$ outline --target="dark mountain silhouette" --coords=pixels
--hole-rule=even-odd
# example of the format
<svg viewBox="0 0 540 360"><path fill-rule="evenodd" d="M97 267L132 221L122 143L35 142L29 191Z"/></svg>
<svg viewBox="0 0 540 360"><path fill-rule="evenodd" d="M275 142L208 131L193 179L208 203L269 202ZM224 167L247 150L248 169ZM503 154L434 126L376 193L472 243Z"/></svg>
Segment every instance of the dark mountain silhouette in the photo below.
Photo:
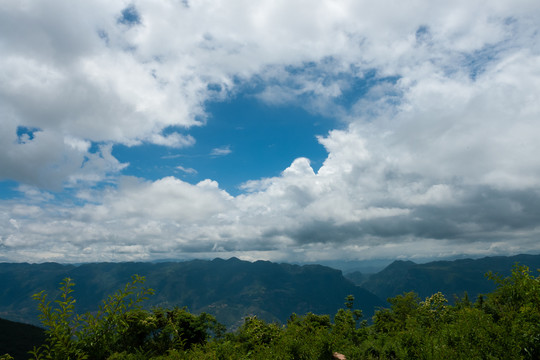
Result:
<svg viewBox="0 0 540 360"><path fill-rule="evenodd" d="M147 307L160 306L170 308L175 306L186 307L193 313L207 312L216 316L218 320L233 329L242 323L244 316L256 315L268 321L285 322L292 313L303 314L310 312L321 314L333 314L344 305L344 297L350 294L355 296L355 307L363 310L365 318L370 319L375 309L388 305L382 300L410 291L415 291L423 298L441 290L450 300L467 292L472 301L478 294L490 292L495 288L495 284L484 276L489 270L507 276L515 262L536 269L540 268L540 255L519 255L510 257L489 257L481 259L466 259L451 261L441 261L419 264L409 261L395 261L380 272L372 275L349 273L350 280L345 278L339 270L319 265L301 265L279 264L265 261L249 262L234 258L227 260L217 259L210 261L196 260L184 262L142 263L99 263L76 266L52 263L36 264L20 264L0 263L0 318L39 325L37 306L31 295L45 289L50 298L55 298L60 281L66 277L74 279L78 312L95 311L102 300L130 281L132 275L136 274L147 277L146 285L157 291L146 303Z"/></svg>
<svg viewBox="0 0 540 360"><path fill-rule="evenodd" d="M41 345L45 339L45 334L43 329L32 325L9 321L4 319L0 319L0 357L7 353L16 359L27 359L30 357L28 352Z"/></svg>
<svg viewBox="0 0 540 360"><path fill-rule="evenodd" d="M451 302L455 296L462 297L466 291L470 299L474 301L478 295L493 291L496 286L494 282L489 280L485 275L489 271L505 276L509 275L513 265L517 263L528 266L534 271L540 268L540 255L518 255L509 257L487 257L479 259L465 259L450 261L438 261L420 264L409 261L395 261L380 272L372 275L367 279L354 282L375 294L383 300L410 291L415 291L422 298L429 296L439 291L443 293ZM358 280L356 275L350 277L351 281Z"/></svg>
<svg viewBox="0 0 540 360"><path fill-rule="evenodd" d="M219 321L232 328L241 324L245 316L256 315L268 321L285 322L292 313L303 314L309 312L321 314L333 314L343 306L345 297L350 294L355 296L355 307L362 309L369 319L375 308L384 304L379 298L343 277L341 271L318 265L303 265L278 264L266 261L248 262L234 258L227 260L217 259L210 261L197 260L184 262L152 263L106 263L86 264L78 266L53 264L0 264L0 317L23 322L38 324L36 302L31 299L31 295L42 290L48 291L50 297L55 296L60 281L67 276L75 281L74 295L78 312L94 311L102 300L128 282L134 273L146 277L146 286L156 290L156 294L147 301L147 306L180 307L186 306L192 313L207 312L216 316Z"/></svg>

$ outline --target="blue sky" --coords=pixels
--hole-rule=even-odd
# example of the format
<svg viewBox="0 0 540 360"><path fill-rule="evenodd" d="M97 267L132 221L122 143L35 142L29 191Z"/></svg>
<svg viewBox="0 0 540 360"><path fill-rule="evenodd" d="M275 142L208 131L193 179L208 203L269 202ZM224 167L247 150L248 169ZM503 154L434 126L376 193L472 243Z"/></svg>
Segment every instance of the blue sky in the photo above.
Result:
<svg viewBox="0 0 540 360"><path fill-rule="evenodd" d="M308 157L315 168L320 167L327 155L325 149L317 140L317 136L324 136L332 129L341 126L338 119L310 113L306 110L294 105L278 106L265 104L248 93L237 95L233 98L222 102L212 102L205 105L208 113L208 118L204 125L185 131L196 139L195 144L185 149L175 149L147 144L133 147L117 145L112 154L121 162L127 162L131 165L125 170L124 174L155 180L167 176L175 176L191 183L196 183L205 179L212 179L218 182L221 188L234 195L241 193L241 185L250 180L277 176L298 157Z"/></svg>
<svg viewBox="0 0 540 360"><path fill-rule="evenodd" d="M0 3L0 189L0 261L59 262L112 261L230 257L299 262L388 261L395 258L421 260L540 252L540 141L540 37L538 1L459 1L441 4L425 0L409 4L386 1L248 1L244 0L183 2L126 0L72 3L65 0L24 3L9 0Z"/></svg>

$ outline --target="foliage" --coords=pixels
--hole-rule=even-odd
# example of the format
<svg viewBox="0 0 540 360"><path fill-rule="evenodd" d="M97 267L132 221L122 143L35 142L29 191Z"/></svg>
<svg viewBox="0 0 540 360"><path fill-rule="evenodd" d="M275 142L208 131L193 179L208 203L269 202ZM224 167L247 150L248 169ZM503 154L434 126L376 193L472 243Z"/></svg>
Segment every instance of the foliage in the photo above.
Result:
<svg viewBox="0 0 540 360"><path fill-rule="evenodd" d="M540 332L540 294L539 277L531 276L529 268L515 265L510 276L505 278L491 274L487 276L497 284L496 290L472 304L465 293L452 307L441 293L436 293L422 301L413 293L406 293L387 300L391 305L390 309L384 309L376 313L368 340L362 345L366 350L363 355L367 358L432 359L500 359L504 358L521 359L538 359L540 354L539 340Z"/></svg>
<svg viewBox="0 0 540 360"><path fill-rule="evenodd" d="M78 323L78 318L74 312L75 304L76 300L71 296L74 284L70 278L66 278L60 285L60 299L54 300L54 307L48 299L47 294L43 291L33 296L34 299L38 301L38 307L41 313L39 317L46 330L47 337L46 342L48 342L32 352L36 359L85 359L89 357L77 346L75 338L81 326Z"/></svg>
<svg viewBox="0 0 540 360"><path fill-rule="evenodd" d="M509 277L487 274L498 286L493 292L479 298L474 304L466 294L451 305L442 293L438 292L421 300L417 294L410 292L387 299L390 307L376 311L371 326L362 318L362 312L354 308L354 296L346 296L345 306L333 316L308 313L304 315L292 314L286 324L268 323L254 316L247 317L237 331L224 333L224 328L209 314L192 315L184 308L143 310L137 305L152 291L139 287L142 282L139 277L108 299L96 314L74 315L75 301L71 295L73 283L68 278L62 283L60 299L51 304L44 293L34 295L42 312L41 320L47 328L48 342L35 352L35 358L79 359L211 359L333 359L333 353L338 352L352 359L540 359L540 277L531 276L529 268L515 265Z"/></svg>
<svg viewBox="0 0 540 360"><path fill-rule="evenodd" d="M508 277L504 278L496 274L488 273L488 277L498 285L497 289L492 293L488 295L487 303L485 305L485 310L492 314L498 325L505 328L508 332L513 343L509 344L520 350L520 355L525 358L536 359L540 359L540 276L537 277L531 276L529 267L516 265L512 270L512 275Z"/></svg>
<svg viewBox="0 0 540 360"><path fill-rule="evenodd" d="M171 349L191 349L194 345L205 343L212 333L216 338L221 336L225 330L223 326L217 322L213 316L203 313L197 316L190 313L184 308L177 307L171 310L167 310L160 308L156 308L151 312L141 310L137 311L132 311L126 314L126 320L128 328L123 337L123 349L137 348L148 354L162 354Z"/></svg>
<svg viewBox="0 0 540 360"><path fill-rule="evenodd" d="M161 354L172 348L185 348L206 341L211 329L216 336L222 333L223 329L212 316L204 313L198 316L192 315L184 309L176 308L170 311L157 308L151 312L141 309L141 303L155 292L143 286L145 278L135 275L126 286L107 298L95 313L75 314L76 299L72 296L74 284L68 277L61 283L59 300L50 301L47 294L43 291L33 296L38 302L38 307L41 313L39 317L46 330L46 343L31 352L35 359L106 359L113 354L135 349L138 353L153 354Z"/></svg>

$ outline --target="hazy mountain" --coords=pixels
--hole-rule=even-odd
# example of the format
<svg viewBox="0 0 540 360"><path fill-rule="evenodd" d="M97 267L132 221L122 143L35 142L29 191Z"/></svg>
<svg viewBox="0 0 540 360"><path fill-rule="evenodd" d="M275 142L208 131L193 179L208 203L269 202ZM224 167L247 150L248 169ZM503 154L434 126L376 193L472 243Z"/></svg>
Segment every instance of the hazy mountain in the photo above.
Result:
<svg viewBox="0 0 540 360"><path fill-rule="evenodd" d="M451 301L455 295L460 296L467 292L471 300L475 300L479 294L491 292L496 287L493 281L488 280L484 275L489 271L505 276L510 274L512 267L515 263L528 266L534 271L540 267L540 255L518 255L509 257L489 257L478 259L465 259L450 261L438 261L420 264L409 261L395 261L380 272L372 275L368 279L360 278L354 274L345 275L351 280L372 292L382 299L386 299L410 291L416 291L422 299L440 290Z"/></svg>
<svg viewBox="0 0 540 360"><path fill-rule="evenodd" d="M54 297L59 283L65 277L71 277L76 284L74 295L77 300L77 312L95 311L101 300L121 287L135 274L147 277L146 286L156 289L156 294L147 302L147 306L181 307L186 306L194 313L205 311L214 315L223 323L231 327L239 324L246 315L256 315L268 321L285 321L293 313L303 314L309 312L324 314L333 314L343 306L345 297L350 294L354 295L356 307L363 309L367 317L372 316L374 308L383 305L382 300L343 277L341 271L318 265L300 265L278 264L264 261L248 262L233 258L228 260L216 259L212 261L197 260L184 262L150 263L108 263L86 264L78 266L53 264L0 264L0 317L37 324L36 302L30 298L32 294L44 290Z"/></svg>
<svg viewBox="0 0 540 360"><path fill-rule="evenodd" d="M293 313L303 314L308 312L333 314L343 305L345 296L352 294L356 297L356 307L363 310L366 318L370 317L375 309L386 304L383 300L408 291L416 291L422 298L441 290L451 301L454 294L461 296L466 290L473 301L479 293L486 293L495 289L495 284L484 277L484 273L491 271L507 275L516 262L527 265L533 269L540 268L540 255L520 255L511 257L494 257L448 261L439 261L419 264L409 261L395 261L378 273L370 275L357 272L346 275L351 279L346 279L339 270L319 265L303 265L278 264L264 261L248 262L234 258L227 260L217 259L210 261L197 260L181 262L143 263L104 263L76 265L62 265L53 263L37 264L0 264L0 317L16 321L38 324L36 302L31 299L32 294L44 290L54 297L61 279L71 277L76 284L74 295L77 299L77 312L94 311L102 299L126 284L134 273L147 278L146 286L156 289L156 294L147 302L147 306L180 307L187 306L190 311L196 313L205 311L214 315L223 323L232 328L240 324L246 315L256 315L268 321L285 321ZM353 281L362 286L354 286Z"/></svg>

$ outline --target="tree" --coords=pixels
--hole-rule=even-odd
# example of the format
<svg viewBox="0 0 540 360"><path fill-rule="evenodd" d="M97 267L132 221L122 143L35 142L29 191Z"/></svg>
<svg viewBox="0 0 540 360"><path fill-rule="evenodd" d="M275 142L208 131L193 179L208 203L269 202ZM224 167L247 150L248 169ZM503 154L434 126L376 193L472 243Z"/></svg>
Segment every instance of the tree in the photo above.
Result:
<svg viewBox="0 0 540 360"><path fill-rule="evenodd" d="M484 307L486 311L492 314L496 322L507 330L512 342L509 346L514 346L521 349L521 357L529 359L540 359L540 276L534 277L527 266L521 266L516 264L513 268L510 276L506 277L491 273L487 274L488 278L494 281L498 286L495 291L488 295L486 303Z"/></svg>
<svg viewBox="0 0 540 360"><path fill-rule="evenodd" d="M127 283L124 288L111 295L105 300L96 313L87 313L80 315L75 313L76 299L72 296L74 283L69 277L61 282L59 298L51 302L44 291L33 295L34 299L38 301L38 307L41 313L39 317L46 330L46 343L31 352L36 359L53 359L57 360L68 359L105 359L117 350L122 343L121 338L127 330L126 312L141 309L140 304L155 292L142 286L145 280L143 276L134 275L131 282Z"/></svg>

